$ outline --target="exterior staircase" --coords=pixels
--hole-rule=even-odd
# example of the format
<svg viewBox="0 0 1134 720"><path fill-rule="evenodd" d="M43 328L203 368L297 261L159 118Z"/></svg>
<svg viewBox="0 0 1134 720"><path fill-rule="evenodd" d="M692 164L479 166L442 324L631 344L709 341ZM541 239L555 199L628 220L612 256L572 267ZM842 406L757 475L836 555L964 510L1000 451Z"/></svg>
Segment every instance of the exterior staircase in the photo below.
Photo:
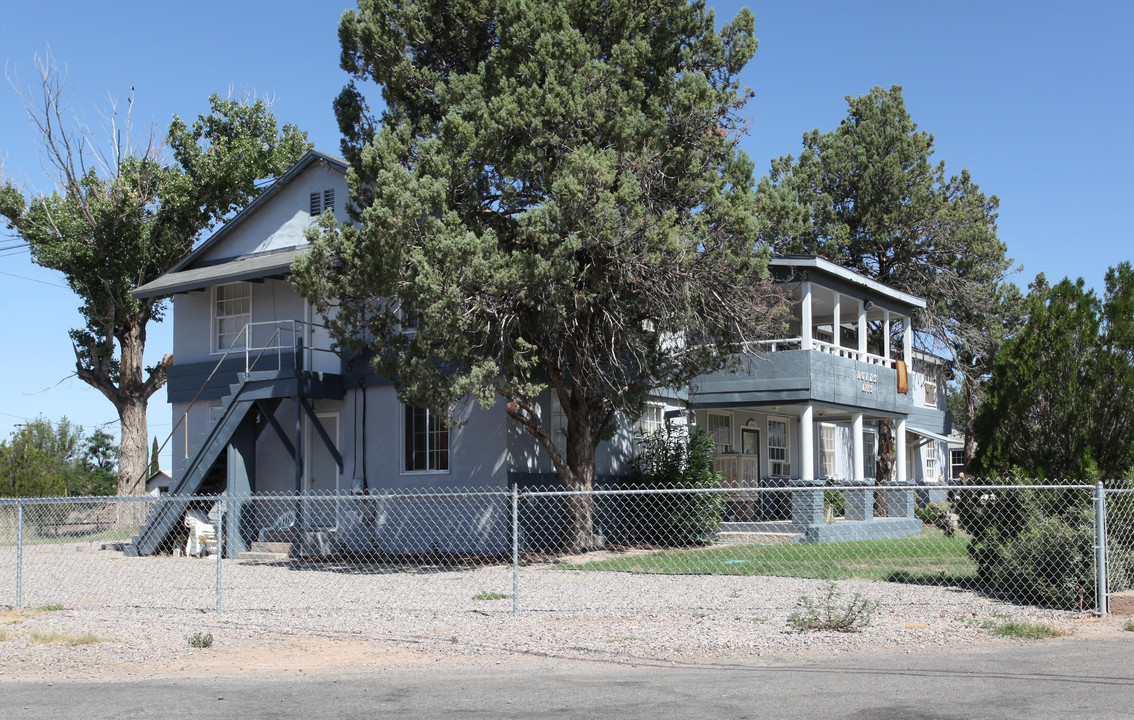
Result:
<svg viewBox="0 0 1134 720"><path fill-rule="evenodd" d="M343 397L342 376L297 372L291 369L283 371L250 372L238 374L238 382L229 386L229 392L223 399L221 416L211 423L204 441L167 497L162 498L123 551L126 556L148 556L168 548L170 538L197 496L222 493L228 483L224 461L229 443L245 418L258 404L264 412L273 413L285 397ZM262 432L269 423L260 423L256 433Z"/></svg>

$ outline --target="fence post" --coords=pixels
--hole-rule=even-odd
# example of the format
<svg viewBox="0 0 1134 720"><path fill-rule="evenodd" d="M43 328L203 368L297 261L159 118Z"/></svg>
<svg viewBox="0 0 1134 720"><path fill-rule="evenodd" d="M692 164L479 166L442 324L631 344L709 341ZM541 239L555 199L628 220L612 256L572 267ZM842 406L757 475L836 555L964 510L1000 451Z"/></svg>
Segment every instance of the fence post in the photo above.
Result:
<svg viewBox="0 0 1134 720"><path fill-rule="evenodd" d="M1107 617L1108 610L1106 554L1107 545L1105 490L1102 480L1096 483L1095 504L1095 554L1096 576L1096 605L1098 617Z"/></svg>
<svg viewBox="0 0 1134 720"><path fill-rule="evenodd" d="M22 609L22 549L23 507L22 503L17 502L17 552L16 575L16 609Z"/></svg>
<svg viewBox="0 0 1134 720"><path fill-rule="evenodd" d="M519 537L518 526L518 485L513 483L511 496L512 534L512 561L513 583L513 616L518 618L519 610L518 594L519 590L518 559L518 541Z"/></svg>
<svg viewBox="0 0 1134 720"><path fill-rule="evenodd" d="M224 537L225 527L229 520L229 513L231 509L228 502L229 498L226 496L219 499L222 506L222 510L217 519L216 534L216 613L222 613L222 558L224 554L224 546L228 539Z"/></svg>

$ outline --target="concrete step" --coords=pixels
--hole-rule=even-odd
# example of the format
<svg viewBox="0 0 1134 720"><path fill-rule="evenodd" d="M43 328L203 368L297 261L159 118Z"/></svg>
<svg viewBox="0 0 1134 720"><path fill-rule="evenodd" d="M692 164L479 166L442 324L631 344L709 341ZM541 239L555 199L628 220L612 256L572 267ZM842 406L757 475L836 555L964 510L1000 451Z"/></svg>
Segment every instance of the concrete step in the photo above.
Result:
<svg viewBox="0 0 1134 720"><path fill-rule="evenodd" d="M774 544L789 544L796 541L797 534L793 533L769 532L735 531L724 531L716 533L716 542L725 543L761 544L765 545Z"/></svg>
<svg viewBox="0 0 1134 720"><path fill-rule="evenodd" d="M265 542L272 543L285 543L290 545L295 538L294 530L289 529L283 530L272 530L264 531Z"/></svg>
<svg viewBox="0 0 1134 720"><path fill-rule="evenodd" d="M277 562L289 560L289 555L285 553L261 552L250 551L238 554L237 559L241 561L252 562Z"/></svg>
<svg viewBox="0 0 1134 720"><path fill-rule="evenodd" d="M264 542L253 542L250 549L252 552L271 553L281 553L286 555L291 552L292 546L292 542L276 542L266 541Z"/></svg>

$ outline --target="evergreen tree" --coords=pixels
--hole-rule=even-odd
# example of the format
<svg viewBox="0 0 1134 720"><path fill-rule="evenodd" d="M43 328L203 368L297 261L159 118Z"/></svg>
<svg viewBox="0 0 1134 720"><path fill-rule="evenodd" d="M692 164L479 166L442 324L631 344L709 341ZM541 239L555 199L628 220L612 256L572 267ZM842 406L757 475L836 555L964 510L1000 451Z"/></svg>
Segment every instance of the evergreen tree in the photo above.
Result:
<svg viewBox="0 0 1134 720"><path fill-rule="evenodd" d="M596 445L615 431L620 414L637 416L650 389L683 385L695 375L724 367L737 343L759 338L772 325L765 253L757 251L752 164L736 147L744 127L738 112L750 95L735 79L756 48L753 15L746 9L718 31L705 3L680 0L472 0L456 5L418 0L365 0L341 19L342 67L355 78L335 101L357 225L336 230L327 215L314 248L294 269L297 288L324 309L337 302L336 331L342 342L368 337L375 370L393 381L404 401L442 411L458 423L460 401L472 397L487 407L501 396L509 416L544 447L565 489L590 490L594 484ZM570 553L592 546L592 504L576 497L568 501L564 549ZM566 416L566 453L559 451L546 424L546 389L557 398ZM379 85L386 110L378 118L370 114L364 90L367 80Z"/></svg>
<svg viewBox="0 0 1134 720"><path fill-rule="evenodd" d="M1006 279L1012 263L996 233L998 198L983 194L965 169L958 175L946 175L944 161L933 165L933 136L919 129L906 109L900 86L886 90L877 87L860 97L847 97L850 112L835 130L822 134L816 129L804 135L801 157L786 156L773 161L770 174L761 180L758 190L763 239L779 253L813 253L898 289L926 298L928 307L915 317L921 343L950 350L963 379L964 413L959 419L966 434L966 460L973 452L971 421L997 345L1011 329L1018 313L1019 293ZM880 475L888 478L891 453L882 453ZM881 449L892 448L890 433L882 432Z"/></svg>

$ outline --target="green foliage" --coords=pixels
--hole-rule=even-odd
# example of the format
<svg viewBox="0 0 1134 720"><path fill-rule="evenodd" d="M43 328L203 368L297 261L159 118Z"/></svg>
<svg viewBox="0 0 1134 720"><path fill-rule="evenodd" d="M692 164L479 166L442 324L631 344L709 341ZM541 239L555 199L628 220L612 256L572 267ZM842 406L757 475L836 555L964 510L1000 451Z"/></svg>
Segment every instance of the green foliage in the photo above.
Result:
<svg viewBox="0 0 1134 720"><path fill-rule="evenodd" d="M947 175L944 162L933 164L934 138L917 128L905 106L900 86L887 90L876 87L863 96L847 97L849 114L835 130L822 134L816 129L803 135L803 149L798 159L789 155L772 161L770 173L759 182L758 193L762 236L777 253L813 253L901 290L926 298L928 307L918 314L916 327L953 352L970 400L955 420L967 429L975 408L980 383L1003 334L1013 326L1018 291L1004 280L1011 267L1004 244L997 238L997 197L984 195L965 169L958 175ZM880 327L871 328L873 351L881 353Z"/></svg>
<svg viewBox="0 0 1134 720"><path fill-rule="evenodd" d="M489 591L485 591L473 596L473 600L493 600L506 599L510 597L510 595Z"/></svg>
<svg viewBox="0 0 1134 720"><path fill-rule="evenodd" d="M211 647L214 641L213 636L209 633L202 633L198 632L191 635L187 636L187 641L190 647L201 649L206 649Z"/></svg>
<svg viewBox="0 0 1134 720"><path fill-rule="evenodd" d="M371 353L373 369L394 382L403 400L448 411L472 397L486 407L502 396L509 414L545 449L566 488L592 487L596 446L616 430L618 413L636 418L651 388L681 386L694 376L726 365L737 341L759 338L773 323L765 252L757 249L752 164L737 148L745 129L740 110L750 95L735 78L756 49L753 14L746 9L718 30L704 3L681 0L471 0L459 8L421 0L364 0L341 19L342 67L355 78L335 103L359 226L338 228L322 223L313 250L294 267L294 285L322 309L338 302L334 329L340 341ZM546 389L557 395L566 417L566 451L561 453L546 426ZM380 86L385 111L372 117L364 91L370 81ZM591 526L583 503L571 526L585 535ZM416 333L402 333L402 321L409 311L418 319Z"/></svg>
<svg viewBox="0 0 1134 720"><path fill-rule="evenodd" d="M627 496L627 514L637 531L639 541L657 545L680 546L705 543L719 525L725 509L724 493L671 493ZM698 429L689 437L658 433L639 439L639 449L629 481L629 487L637 489L688 489L704 490L721 488L721 475L713 470L714 441L704 430Z"/></svg>
<svg viewBox="0 0 1134 720"><path fill-rule="evenodd" d="M56 171L55 192L27 194L7 179L0 181L0 211L9 229L28 242L34 263L59 271L79 299L84 326L71 330L78 377L101 392L116 407L121 421L120 492L133 495L145 490L142 481L147 468L145 413L147 399L164 383L168 359L149 369L143 366L147 323L162 318L164 298L137 299L130 292L164 273L189 252L199 235L241 208L260 193L255 181L281 174L310 147L304 134L287 124L281 130L265 102L246 103L212 95L209 110L190 125L175 116L165 138L133 138L129 117L110 116L119 132L111 138L113 152L100 152L98 140L72 122L65 89L51 59L41 64L42 105L27 108L39 132L46 163Z"/></svg>
<svg viewBox="0 0 1134 720"><path fill-rule="evenodd" d="M993 630L994 634L1004 637L1011 637L1023 639L1040 640L1064 636L1066 632L1049 624L1020 621L1011 621L996 626Z"/></svg>
<svg viewBox="0 0 1134 720"><path fill-rule="evenodd" d="M935 502L919 506L915 510L915 516L924 523L936 527L941 530L948 536L952 536L957 528L957 519L954 515L952 506L947 502Z"/></svg>
<svg viewBox="0 0 1134 720"><path fill-rule="evenodd" d="M160 466L159 455L160 449L157 438L155 435L152 442L150 456L150 460L148 474L151 477L160 471Z"/></svg>
<svg viewBox="0 0 1134 720"><path fill-rule="evenodd" d="M795 629L803 632L815 630L846 632L856 632L869 626L872 615L879 608L879 603L868 599L860 593L856 593L852 599L842 605L842 594L835 581L830 581L821 597L816 600L804 594L797 602L798 609L788 617L788 624Z"/></svg>
<svg viewBox="0 0 1134 720"><path fill-rule="evenodd" d="M1030 489L1025 485L1018 490L977 493L956 492L954 502L962 527L972 535L968 551L978 567L978 580L997 592L1021 602L1068 610L1093 607L1095 580L1094 557L1095 532L1091 492L1079 489ZM1116 540L1108 553L1108 573L1113 587L1125 587L1134 575L1134 555L1118 539L1131 536L1124 519L1116 516L1107 533Z"/></svg>
<svg viewBox="0 0 1134 720"><path fill-rule="evenodd" d="M1041 273L1026 298L1026 317L1020 329L997 353L986 400L975 424L980 449L975 460L980 474L1001 474L1016 466L1027 476L1076 479L1121 478L1134 466L1134 270L1127 261L1107 272L1105 297L1101 300L1080 279L1049 286Z"/></svg>
<svg viewBox="0 0 1134 720"><path fill-rule="evenodd" d="M64 495L105 495L114 493L116 482L113 460L115 453L109 442L112 438L99 429L84 439L82 428L74 425L65 417L54 423L41 416L21 426L6 440L0 442L0 496L29 497Z"/></svg>

